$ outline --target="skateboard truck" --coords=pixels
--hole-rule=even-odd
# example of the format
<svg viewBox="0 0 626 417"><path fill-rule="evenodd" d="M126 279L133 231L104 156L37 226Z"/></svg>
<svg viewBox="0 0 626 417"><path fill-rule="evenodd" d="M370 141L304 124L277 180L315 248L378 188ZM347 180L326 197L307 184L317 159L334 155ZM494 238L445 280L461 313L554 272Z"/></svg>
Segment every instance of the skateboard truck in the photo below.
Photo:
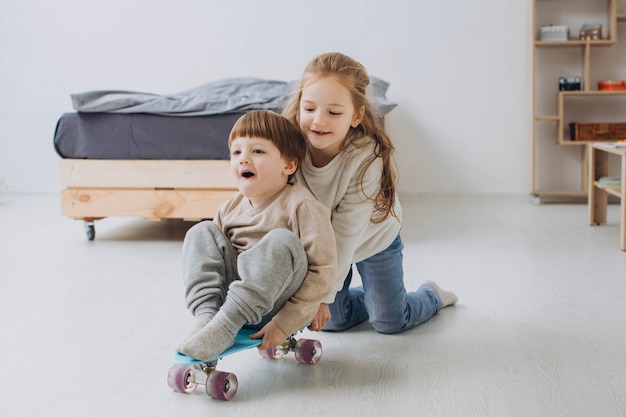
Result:
<svg viewBox="0 0 626 417"><path fill-rule="evenodd" d="M296 339L292 336L291 336L281 344L273 348L259 351L262 357L273 359L279 359L290 352L294 352L297 361L302 363L311 364L317 364L321 358L321 344L319 341L310 339Z"/></svg>
<svg viewBox="0 0 626 417"><path fill-rule="evenodd" d="M174 362L169 371L167 379L169 387L175 391L189 394L195 391L198 385L204 385L206 393L212 398L227 401L234 397L238 388L238 382L236 374L216 370L218 360L222 357L237 351L257 346L260 341L254 345L226 350L220 357L205 361L195 360L179 353L175 355ZM291 336L281 344L273 348L259 351L262 357L273 359L280 359L290 351L294 352L295 358L299 363L316 364L321 359L322 347L318 340L306 339L297 339Z"/></svg>

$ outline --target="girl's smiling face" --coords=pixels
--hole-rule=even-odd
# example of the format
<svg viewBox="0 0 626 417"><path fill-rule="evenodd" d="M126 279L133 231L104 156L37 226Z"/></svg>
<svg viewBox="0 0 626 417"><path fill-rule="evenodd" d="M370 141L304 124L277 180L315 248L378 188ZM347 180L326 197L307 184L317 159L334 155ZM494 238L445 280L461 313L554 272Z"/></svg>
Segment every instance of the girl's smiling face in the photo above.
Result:
<svg viewBox="0 0 626 417"><path fill-rule="evenodd" d="M300 128L308 139L312 161L315 166L324 166L338 154L342 148L350 127L356 127L361 122L363 110L357 112L354 107L350 92L335 76L328 76L311 81L304 85L300 102Z"/></svg>
<svg viewBox="0 0 626 417"><path fill-rule="evenodd" d="M286 161L275 144L270 140L263 138L257 138L237 137L230 144L230 167L237 180L237 187L242 194L250 199L253 207L258 207L266 202L284 187L287 183L289 176L295 172L298 164L294 161Z"/></svg>

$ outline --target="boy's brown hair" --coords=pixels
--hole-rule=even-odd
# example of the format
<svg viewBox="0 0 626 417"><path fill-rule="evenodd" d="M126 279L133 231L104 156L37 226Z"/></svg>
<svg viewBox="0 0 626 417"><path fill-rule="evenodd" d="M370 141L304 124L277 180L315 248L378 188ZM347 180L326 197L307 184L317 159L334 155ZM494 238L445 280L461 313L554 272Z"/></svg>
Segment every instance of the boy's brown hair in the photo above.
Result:
<svg viewBox="0 0 626 417"><path fill-rule="evenodd" d="M269 140L274 143L283 158L287 160L296 160L298 167L302 163L307 151L307 141L302 131L286 118L274 112L266 110L257 110L246 113L237 120L230 133L228 142L229 148L234 139L243 137L252 138L261 138Z"/></svg>

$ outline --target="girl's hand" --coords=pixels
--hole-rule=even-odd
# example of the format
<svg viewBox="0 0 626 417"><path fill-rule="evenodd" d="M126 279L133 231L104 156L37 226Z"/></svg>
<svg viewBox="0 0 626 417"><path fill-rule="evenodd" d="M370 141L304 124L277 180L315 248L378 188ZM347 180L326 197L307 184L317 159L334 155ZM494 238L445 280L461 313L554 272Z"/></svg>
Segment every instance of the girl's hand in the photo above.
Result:
<svg viewBox="0 0 626 417"><path fill-rule="evenodd" d="M261 344L258 348L260 350L270 349L283 343L287 339L287 335L280 330L271 320L258 332L249 337L253 339L258 339L262 338L263 340Z"/></svg>
<svg viewBox="0 0 626 417"><path fill-rule="evenodd" d="M316 315L308 329L314 331L320 331L331 318L330 310L327 304L323 303L320 306Z"/></svg>

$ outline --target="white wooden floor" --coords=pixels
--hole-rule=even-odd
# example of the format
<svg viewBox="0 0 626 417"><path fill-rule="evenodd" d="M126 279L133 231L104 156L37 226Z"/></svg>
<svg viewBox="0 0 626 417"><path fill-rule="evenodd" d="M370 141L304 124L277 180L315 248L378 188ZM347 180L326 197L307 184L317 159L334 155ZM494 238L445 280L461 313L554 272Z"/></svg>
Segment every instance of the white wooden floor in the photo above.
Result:
<svg viewBox="0 0 626 417"><path fill-rule="evenodd" d="M461 301L420 327L399 335L378 335L365 324L344 333L305 334L319 337L324 347L322 360L317 366L298 365L291 356L280 361L264 360L253 350L222 360L221 369L237 373L240 391L230 403L213 400L200 391L187 396L170 390L165 380L173 350L191 322L183 303L180 248L188 223L176 221L151 222L129 218L110 218L96 222L96 241L87 241L80 222L61 217L58 198L53 195L0 195L0 416L91 416L361 416L475 416L528 417L559 416L626 416L626 254L618 249L617 205L609 208L609 225L588 227L586 205L532 205L528 197L404 198L405 283L412 289L428 278L457 293Z"/></svg>

